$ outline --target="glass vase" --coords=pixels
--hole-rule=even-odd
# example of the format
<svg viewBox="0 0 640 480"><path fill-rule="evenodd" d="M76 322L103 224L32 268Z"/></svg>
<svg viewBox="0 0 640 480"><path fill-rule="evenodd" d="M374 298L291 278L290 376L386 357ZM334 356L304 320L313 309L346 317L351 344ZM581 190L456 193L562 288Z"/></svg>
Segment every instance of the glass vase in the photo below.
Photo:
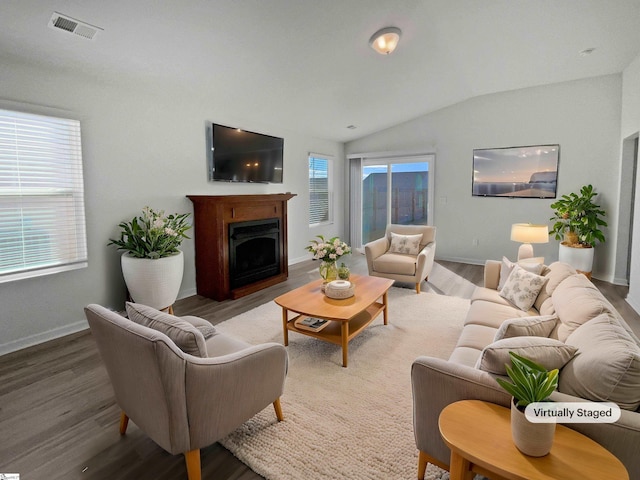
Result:
<svg viewBox="0 0 640 480"><path fill-rule="evenodd" d="M319 272L325 284L335 280L338 278L338 269L335 261L322 261L319 268Z"/></svg>

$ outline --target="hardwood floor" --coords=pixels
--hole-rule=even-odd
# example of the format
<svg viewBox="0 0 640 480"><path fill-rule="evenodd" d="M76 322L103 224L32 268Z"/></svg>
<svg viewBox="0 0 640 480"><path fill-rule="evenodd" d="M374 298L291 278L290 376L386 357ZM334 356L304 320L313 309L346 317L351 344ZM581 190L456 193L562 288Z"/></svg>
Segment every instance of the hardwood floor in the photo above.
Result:
<svg viewBox="0 0 640 480"><path fill-rule="evenodd" d="M184 457L168 455L130 422L127 435L121 437L118 432L119 410L113 397L112 389L90 333L86 331L0 357L0 473L21 473L22 479L121 479L164 480L186 478ZM177 315L198 315L216 324L270 301L282 293L317 278L317 263L309 261L291 266L287 281L238 300L219 302L196 296L178 301L173 309ZM436 264L427 284L423 284L423 291L468 298L476 285L482 285L484 267L440 261ZM261 478L217 443L201 451L203 478L222 480L255 480ZM597 285L636 331L640 331L640 317L625 303L626 289L597 281ZM363 255L355 254L349 260L352 272L366 274L366 266Z"/></svg>

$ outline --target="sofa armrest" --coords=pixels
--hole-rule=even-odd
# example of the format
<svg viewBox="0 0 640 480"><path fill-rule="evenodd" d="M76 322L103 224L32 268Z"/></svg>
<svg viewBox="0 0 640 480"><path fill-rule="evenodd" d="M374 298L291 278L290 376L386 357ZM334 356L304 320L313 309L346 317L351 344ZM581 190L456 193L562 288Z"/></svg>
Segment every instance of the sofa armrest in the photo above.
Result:
<svg viewBox="0 0 640 480"><path fill-rule="evenodd" d="M419 253L417 258L416 275L420 280L424 279L428 276L431 271L433 267L435 256L436 242L434 241L426 245Z"/></svg>
<svg viewBox="0 0 640 480"><path fill-rule="evenodd" d="M500 280L501 262L496 260L488 260L485 262L484 273L484 287L496 290L498 289L499 282Z"/></svg>
<svg viewBox="0 0 640 480"><path fill-rule="evenodd" d="M386 236L367 243L364 247L368 268L370 275L373 271L373 261L377 258L384 254L389 248L389 242Z"/></svg>
<svg viewBox="0 0 640 480"><path fill-rule="evenodd" d="M509 407L511 398L497 383L492 375L484 371L436 358L423 356L416 359L412 365L411 373L413 400L413 416L415 441L418 449L446 465L450 463L450 451L441 438L438 425L438 419L441 412L446 406L459 400L474 399L487 401Z"/></svg>
<svg viewBox="0 0 640 480"><path fill-rule="evenodd" d="M247 348L237 352L212 358L200 358L189 356L186 367L185 382L187 413L190 429L191 449L202 448L220 439L280 397L283 393L288 364L287 351L283 345L275 343L267 343Z"/></svg>

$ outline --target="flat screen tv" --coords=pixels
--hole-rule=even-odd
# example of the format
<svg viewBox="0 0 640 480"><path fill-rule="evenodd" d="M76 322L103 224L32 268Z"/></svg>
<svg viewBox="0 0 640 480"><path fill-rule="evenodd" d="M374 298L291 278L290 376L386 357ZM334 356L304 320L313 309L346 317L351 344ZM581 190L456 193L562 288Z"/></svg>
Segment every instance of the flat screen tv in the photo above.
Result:
<svg viewBox="0 0 640 480"><path fill-rule="evenodd" d="M558 169L560 149L558 144L543 145L482 149L473 149L473 167L472 196L527 198L556 198Z"/></svg>
<svg viewBox="0 0 640 480"><path fill-rule="evenodd" d="M211 153L209 179L219 181L259 183L283 183L283 151L284 139L217 124L212 124L211 133Z"/></svg>

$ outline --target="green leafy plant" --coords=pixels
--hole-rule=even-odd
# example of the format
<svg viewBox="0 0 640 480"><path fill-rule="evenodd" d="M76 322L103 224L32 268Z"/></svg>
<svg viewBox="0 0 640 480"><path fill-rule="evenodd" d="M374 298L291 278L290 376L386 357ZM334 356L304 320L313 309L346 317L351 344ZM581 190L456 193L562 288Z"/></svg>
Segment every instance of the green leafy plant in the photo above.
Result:
<svg viewBox="0 0 640 480"><path fill-rule="evenodd" d="M109 245L116 245L119 250L124 250L134 257L154 259L165 257L178 252L178 248L184 239L189 237L184 233L192 227L187 223L187 219L190 214L173 214L165 216L164 211L156 211L146 206L142 211L142 216L133 218L130 222L122 222L118 225L122 229L119 239L110 239Z"/></svg>
<svg viewBox="0 0 640 480"><path fill-rule="evenodd" d="M565 195L550 205L554 212L554 216L549 219L555 222L549 233L554 235L556 240L562 240L566 231L576 234L578 243L585 247L593 247L598 242L605 242L605 237L599 227L606 227L607 223L601 218L607 214L592 200L597 194L594 190L592 184L581 187L580 194L572 193Z"/></svg>
<svg viewBox="0 0 640 480"><path fill-rule="evenodd" d="M497 378L498 384L514 397L517 407L523 409L530 403L545 401L557 387L558 383L558 369L548 371L542 366L528 359L510 351L509 354L511 358L512 366L506 366L507 374L513 383L510 383L503 379Z"/></svg>

